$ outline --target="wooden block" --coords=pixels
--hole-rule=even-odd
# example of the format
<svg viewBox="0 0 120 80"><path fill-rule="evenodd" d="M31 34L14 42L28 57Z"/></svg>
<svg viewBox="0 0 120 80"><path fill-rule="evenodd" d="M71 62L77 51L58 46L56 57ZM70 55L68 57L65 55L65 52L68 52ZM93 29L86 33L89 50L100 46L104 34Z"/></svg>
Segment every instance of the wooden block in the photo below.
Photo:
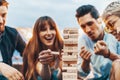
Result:
<svg viewBox="0 0 120 80"><path fill-rule="evenodd" d="M78 52L78 47L77 46L73 47L75 46L64 46L63 50L65 51L63 52Z"/></svg>
<svg viewBox="0 0 120 80"><path fill-rule="evenodd" d="M72 62L67 63L69 62L65 63L67 62L63 62L62 67L77 67L77 62L73 63L74 62L70 63Z"/></svg>
<svg viewBox="0 0 120 80"><path fill-rule="evenodd" d="M77 55L70 55L66 56L62 56L62 60L65 61L77 61Z"/></svg>
<svg viewBox="0 0 120 80"><path fill-rule="evenodd" d="M59 55L59 52L52 51L51 54L58 55Z"/></svg>
<svg viewBox="0 0 120 80"><path fill-rule="evenodd" d="M63 75L63 80L66 79L72 79L77 80L77 73L68 73L64 72L62 73Z"/></svg>
<svg viewBox="0 0 120 80"><path fill-rule="evenodd" d="M65 39L64 40L64 44L78 44L78 40L76 39L67 39L69 40Z"/></svg>
<svg viewBox="0 0 120 80"><path fill-rule="evenodd" d="M65 39L78 39L78 34L64 34L63 37Z"/></svg>
<svg viewBox="0 0 120 80"><path fill-rule="evenodd" d="M78 55L78 52L64 52L63 56L75 55Z"/></svg>
<svg viewBox="0 0 120 80"><path fill-rule="evenodd" d="M78 34L79 32L78 28L65 28L63 31L64 34Z"/></svg>
<svg viewBox="0 0 120 80"><path fill-rule="evenodd" d="M63 61L70 61L68 62L73 61L77 61L77 58L62 58Z"/></svg>
<svg viewBox="0 0 120 80"><path fill-rule="evenodd" d="M62 67L62 72L73 73L77 73L77 67Z"/></svg>

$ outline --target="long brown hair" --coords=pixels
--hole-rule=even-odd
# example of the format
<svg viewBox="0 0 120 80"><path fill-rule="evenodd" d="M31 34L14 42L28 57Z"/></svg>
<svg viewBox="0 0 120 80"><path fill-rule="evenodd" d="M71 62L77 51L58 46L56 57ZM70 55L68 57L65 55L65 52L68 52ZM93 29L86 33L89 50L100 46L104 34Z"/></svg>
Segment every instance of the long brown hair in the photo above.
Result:
<svg viewBox="0 0 120 80"><path fill-rule="evenodd" d="M39 52L43 49L42 46L43 43L40 41L39 36L39 32L41 31L41 27L44 27L45 26L45 22L47 21L49 25L54 27L56 32L56 36L55 41L53 45L53 46L56 52L57 51L61 51L61 50L63 47L63 40L61 36L57 26L51 17L47 16L43 16L43 17L38 18L36 22L35 23L33 30L33 35L29 42L28 43L23 53L24 54L23 59L23 74L25 78L25 80L36 80L36 68L35 70L36 66L36 63L38 59Z"/></svg>

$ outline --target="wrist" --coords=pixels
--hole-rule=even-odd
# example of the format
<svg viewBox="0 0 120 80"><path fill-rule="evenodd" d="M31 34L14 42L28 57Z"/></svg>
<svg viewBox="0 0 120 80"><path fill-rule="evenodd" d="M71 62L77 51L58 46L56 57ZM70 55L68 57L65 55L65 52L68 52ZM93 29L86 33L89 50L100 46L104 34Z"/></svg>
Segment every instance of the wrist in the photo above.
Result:
<svg viewBox="0 0 120 80"><path fill-rule="evenodd" d="M0 74L2 74L2 70L1 72L2 69L2 66L3 64L4 63L0 62Z"/></svg>
<svg viewBox="0 0 120 80"><path fill-rule="evenodd" d="M109 49L108 48L108 53L103 57L108 58L109 58L111 53Z"/></svg>

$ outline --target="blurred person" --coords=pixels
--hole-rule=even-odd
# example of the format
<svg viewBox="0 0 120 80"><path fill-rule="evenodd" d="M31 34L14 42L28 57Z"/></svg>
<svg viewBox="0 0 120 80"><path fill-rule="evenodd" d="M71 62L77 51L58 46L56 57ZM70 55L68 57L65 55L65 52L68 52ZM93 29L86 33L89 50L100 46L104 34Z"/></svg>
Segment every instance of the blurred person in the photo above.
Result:
<svg viewBox="0 0 120 80"><path fill-rule="evenodd" d="M119 42L120 40L120 1L117 1L110 3L105 9L102 15L102 17L106 25L107 31L115 36L118 40Z"/></svg>
<svg viewBox="0 0 120 80"><path fill-rule="evenodd" d="M24 79L22 74L16 69L12 67L12 57L15 50L16 50L22 54L23 51L25 46L25 42L24 41L20 35L17 31L16 29L10 27L5 25L6 21L6 17L8 12L8 2L5 0L0 0L0 80L22 80Z"/></svg>
<svg viewBox="0 0 120 80"><path fill-rule="evenodd" d="M80 27L84 32L84 34L80 36L79 41L79 48L80 53L78 55L78 73L79 77L84 79L87 80L109 80L109 76L112 63L115 59L119 58L119 56L116 56L118 55L113 53L117 53L118 49L117 47L118 43L114 36L105 32L104 31L102 23L102 19L99 17L99 13L96 8L92 5L88 5L90 4L86 5L83 5L79 7L76 11L76 16L78 23L80 26Z"/></svg>
<svg viewBox="0 0 120 80"><path fill-rule="evenodd" d="M108 32L112 34L116 37L119 42L120 40L120 1L115 1L111 3L110 3L105 9L103 13L102 17L106 25L106 28ZM111 77L110 75L110 80L120 80L120 75L119 77L120 71L119 67L120 69L120 58L118 59L116 59L112 64L111 75L110 73Z"/></svg>
<svg viewBox="0 0 120 80"><path fill-rule="evenodd" d="M61 36L60 35L60 31L59 33L58 28L56 24L52 18L48 16L43 16L39 18L38 18L36 22L35 23L33 30L33 35L29 42L28 43L24 51L23 66L23 73L25 77L25 80L60 80L62 79L61 74L61 69L60 65L61 59L61 51L63 47L63 41ZM56 52L59 54L54 54Z"/></svg>

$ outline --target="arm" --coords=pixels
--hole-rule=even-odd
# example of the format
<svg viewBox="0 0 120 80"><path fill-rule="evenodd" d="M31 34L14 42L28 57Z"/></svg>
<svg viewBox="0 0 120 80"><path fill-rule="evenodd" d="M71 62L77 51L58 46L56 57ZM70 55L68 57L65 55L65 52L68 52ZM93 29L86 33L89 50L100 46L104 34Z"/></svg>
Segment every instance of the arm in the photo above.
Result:
<svg viewBox="0 0 120 80"><path fill-rule="evenodd" d="M22 56L23 51L26 45L25 41L23 40L19 33L18 32L17 36L16 40L17 38L16 43L16 50L20 52L21 56Z"/></svg>
<svg viewBox="0 0 120 80"><path fill-rule="evenodd" d="M79 39L78 48L79 49L78 52L79 50L78 55L77 65L78 69L78 73L80 77L86 77L88 75L91 70L90 67L91 69L90 65L90 61L91 53L87 50L89 50L88 45L85 43L90 41L86 41L89 39L87 38L88 39L80 37ZM86 56L87 57L84 56L85 54ZM87 56L88 53L88 58Z"/></svg>
<svg viewBox="0 0 120 80"><path fill-rule="evenodd" d="M115 60L120 59L120 56L117 54L113 53L110 51L109 50L107 54L106 54L110 60L114 61Z"/></svg>
<svg viewBox="0 0 120 80"><path fill-rule="evenodd" d="M103 55L105 58L108 58L113 61L117 59L120 59L120 56L110 51L107 46L105 42L103 41L98 41L95 45L94 50L95 54L99 55Z"/></svg>
<svg viewBox="0 0 120 80"><path fill-rule="evenodd" d="M41 64L38 60L38 62L36 66L36 70L39 76L40 75L41 76L43 80L48 80L49 79L50 80L51 78L51 73L50 66L46 64L46 65Z"/></svg>
<svg viewBox="0 0 120 80"><path fill-rule="evenodd" d="M52 61L53 63L54 57L52 53L51 55L51 50L44 50L39 53L39 58L38 56L39 61L37 62L36 69L37 71L35 72L39 73L37 74L41 76L40 77L44 80L50 80L51 78L51 70L50 65Z"/></svg>
<svg viewBox="0 0 120 80"><path fill-rule="evenodd" d="M11 80L24 80L24 78L22 74L16 69L4 63L0 62L0 73L8 79Z"/></svg>
<svg viewBox="0 0 120 80"><path fill-rule="evenodd" d="M90 61L91 53L84 48L86 47L82 47L81 50L80 55L82 59L83 59L82 64L81 66L84 72L86 73L90 72Z"/></svg>

